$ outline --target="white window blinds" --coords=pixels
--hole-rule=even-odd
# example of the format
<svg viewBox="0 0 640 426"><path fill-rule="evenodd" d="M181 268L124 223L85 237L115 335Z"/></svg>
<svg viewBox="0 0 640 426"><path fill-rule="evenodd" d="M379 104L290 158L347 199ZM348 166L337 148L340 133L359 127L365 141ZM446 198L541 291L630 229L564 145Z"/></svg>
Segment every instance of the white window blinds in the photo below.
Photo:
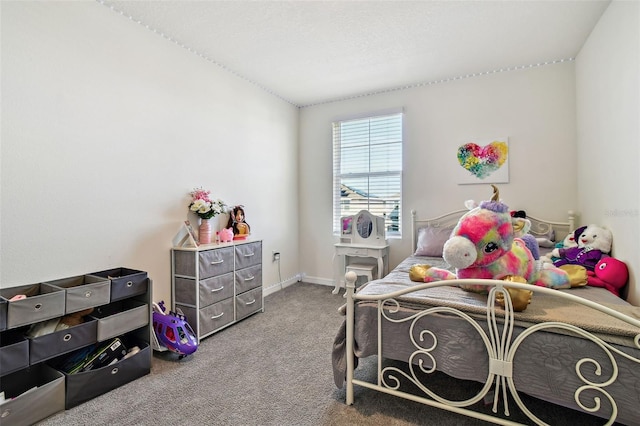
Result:
<svg viewBox="0 0 640 426"><path fill-rule="evenodd" d="M402 132L403 116L402 112L378 116L333 122L333 175L334 179L333 192L333 234L339 234L339 217L354 214L363 209L384 217L387 236L400 236L401 229L402 187Z"/></svg>

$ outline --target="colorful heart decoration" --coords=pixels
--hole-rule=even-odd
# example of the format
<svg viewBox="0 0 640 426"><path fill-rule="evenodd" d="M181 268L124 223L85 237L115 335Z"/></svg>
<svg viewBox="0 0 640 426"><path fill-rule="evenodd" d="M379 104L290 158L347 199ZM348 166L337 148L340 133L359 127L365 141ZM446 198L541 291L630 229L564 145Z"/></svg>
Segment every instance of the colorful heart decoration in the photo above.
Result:
<svg viewBox="0 0 640 426"><path fill-rule="evenodd" d="M508 146L506 142L495 141L485 146L480 146L472 142L459 146L457 155L460 165L478 178L483 179L487 177L500 168L504 164L507 159L508 153Z"/></svg>

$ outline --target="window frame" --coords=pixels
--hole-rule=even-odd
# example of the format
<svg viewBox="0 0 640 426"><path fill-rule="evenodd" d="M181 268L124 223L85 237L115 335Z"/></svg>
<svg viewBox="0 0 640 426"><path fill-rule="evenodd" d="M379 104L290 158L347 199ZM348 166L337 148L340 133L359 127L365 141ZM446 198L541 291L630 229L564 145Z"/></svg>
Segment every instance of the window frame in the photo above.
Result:
<svg viewBox="0 0 640 426"><path fill-rule="evenodd" d="M402 238L403 170L404 128L404 110L400 108L336 119L332 121L332 148L333 154L332 161L333 165L332 176L333 180L332 191L332 204L333 236L340 236L340 218L345 215L356 214L363 209L385 217L385 234L387 238ZM399 157L399 170L377 171L371 171L371 164L367 172L342 172L342 138L340 126L345 122L365 121L394 116L398 116L400 129L400 139L397 143L399 152L395 152ZM343 179L349 179L360 178L368 180L372 178L392 177L398 181L398 199L382 200L385 207L389 201L397 205L397 220L391 219L391 214L396 208L388 209L390 214L379 214L376 208L372 208L371 194L361 192L365 201L354 209L347 212L343 211ZM370 153L372 144L372 134L368 133L367 142Z"/></svg>

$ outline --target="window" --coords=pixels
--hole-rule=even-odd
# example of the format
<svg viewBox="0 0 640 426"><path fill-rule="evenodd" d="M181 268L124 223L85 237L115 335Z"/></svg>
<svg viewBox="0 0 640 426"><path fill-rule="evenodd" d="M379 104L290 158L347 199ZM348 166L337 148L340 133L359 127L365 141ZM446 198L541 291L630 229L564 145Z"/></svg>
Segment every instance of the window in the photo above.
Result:
<svg viewBox="0 0 640 426"><path fill-rule="evenodd" d="M339 234L340 217L355 214L362 209L367 210L376 215L384 217L387 236L401 236L402 186L402 132L403 113L395 113L335 122L333 122L333 176L334 180L333 191L333 234Z"/></svg>

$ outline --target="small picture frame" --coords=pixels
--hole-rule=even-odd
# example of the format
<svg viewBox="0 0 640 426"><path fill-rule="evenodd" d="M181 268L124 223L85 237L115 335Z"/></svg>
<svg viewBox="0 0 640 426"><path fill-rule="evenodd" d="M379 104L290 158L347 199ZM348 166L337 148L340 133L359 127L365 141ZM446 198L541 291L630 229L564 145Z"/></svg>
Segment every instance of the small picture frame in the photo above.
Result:
<svg viewBox="0 0 640 426"><path fill-rule="evenodd" d="M198 247L199 245L197 235L195 231L187 219L181 226L178 232L173 240L173 247Z"/></svg>
<svg viewBox="0 0 640 426"><path fill-rule="evenodd" d="M189 242L192 243L195 247L199 246L198 238L196 233L192 226L191 227L190 221L186 220L184 224L187 230L189 237Z"/></svg>

